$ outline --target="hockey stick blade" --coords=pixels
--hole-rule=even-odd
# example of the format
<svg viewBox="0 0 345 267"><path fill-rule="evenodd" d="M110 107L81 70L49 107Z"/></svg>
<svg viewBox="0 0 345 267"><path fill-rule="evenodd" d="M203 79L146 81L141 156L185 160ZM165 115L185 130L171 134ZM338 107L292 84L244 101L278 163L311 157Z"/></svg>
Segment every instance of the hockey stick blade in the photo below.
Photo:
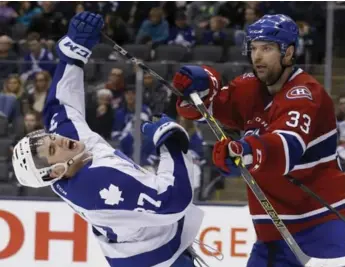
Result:
<svg viewBox="0 0 345 267"><path fill-rule="evenodd" d="M310 257L303 252L281 219L280 219L278 214L274 209L265 195L248 170L244 166L239 157L234 161L241 170L241 175L266 212L270 217L273 223L296 257L304 267L345 267L345 257L330 259L323 259ZM138 66L144 71L147 72L153 76L160 82L168 88L175 94L182 97L182 93L175 88L168 82L150 68L127 52L127 51L117 44L106 35L102 33L103 36L112 43L115 50L126 58ZM227 137L217 122L209 112L197 93L194 93L190 95L192 102L205 119L218 140L221 140Z"/></svg>

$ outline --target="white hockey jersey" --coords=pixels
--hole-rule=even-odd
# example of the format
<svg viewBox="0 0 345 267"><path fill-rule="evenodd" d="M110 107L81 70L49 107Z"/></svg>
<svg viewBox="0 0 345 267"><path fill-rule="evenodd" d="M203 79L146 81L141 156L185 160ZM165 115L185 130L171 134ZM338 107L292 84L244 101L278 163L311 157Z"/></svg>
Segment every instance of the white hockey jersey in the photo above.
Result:
<svg viewBox="0 0 345 267"><path fill-rule="evenodd" d="M74 177L55 182L52 186L53 190L81 216L92 225L93 231L110 266L133 267L168 267L191 245L198 232L203 216L203 212L192 204L193 162L180 151L172 147L161 146L161 160L156 174L144 170L117 150L113 149L101 136L90 130L85 120L85 108L83 74L83 68L60 61L57 67L44 109L44 122L47 130L85 143L86 147L93 155L92 161L85 165Z"/></svg>

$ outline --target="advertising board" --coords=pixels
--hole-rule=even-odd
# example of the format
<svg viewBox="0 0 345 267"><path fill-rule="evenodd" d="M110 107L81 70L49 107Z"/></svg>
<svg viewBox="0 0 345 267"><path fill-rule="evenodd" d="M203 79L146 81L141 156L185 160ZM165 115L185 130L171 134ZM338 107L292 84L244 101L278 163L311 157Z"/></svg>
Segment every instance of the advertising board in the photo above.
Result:
<svg viewBox="0 0 345 267"><path fill-rule="evenodd" d="M93 237L90 228L85 221L78 216L72 209L63 202L55 201L20 201L0 200L0 267L16 267L20 266L31 267L108 267L96 240ZM205 212L205 217L197 238L202 243L193 245L198 253L211 267L245 267L252 245L255 241L255 234L247 206L236 207L228 206L210 206L200 206ZM217 261L223 254L223 260ZM216 250L209 249L210 246Z"/></svg>

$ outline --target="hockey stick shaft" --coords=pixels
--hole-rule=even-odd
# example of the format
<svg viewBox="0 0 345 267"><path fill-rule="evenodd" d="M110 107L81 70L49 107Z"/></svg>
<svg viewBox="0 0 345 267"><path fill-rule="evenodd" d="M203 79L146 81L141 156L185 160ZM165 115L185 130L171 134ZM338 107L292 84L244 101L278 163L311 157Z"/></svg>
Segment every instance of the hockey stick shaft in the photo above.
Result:
<svg viewBox="0 0 345 267"><path fill-rule="evenodd" d="M114 49L123 56L135 64L139 67L145 72L149 73L150 74L154 77L162 84L172 91L175 95L179 96L183 96L183 95L180 91L175 88L167 81L150 68L142 62L133 56L127 51L120 46L115 42L109 38L106 34L103 33L103 37L104 37L109 41L112 43ZM222 138L226 138L226 136L219 126L216 122L212 122L212 120L214 120L212 116L207 116L208 112L206 108L202 103L203 108L199 107L207 113L203 112L203 116L204 116L211 129L220 141ZM196 93L194 94L198 97ZM202 111L198 108L200 112Z"/></svg>
<svg viewBox="0 0 345 267"><path fill-rule="evenodd" d="M289 175L286 175L286 177L290 182L299 187L305 192L315 199L320 203L326 207L335 214L343 221L345 222L345 217L337 210L333 207L317 194L311 190L311 189L300 182L300 181Z"/></svg>
<svg viewBox="0 0 345 267"><path fill-rule="evenodd" d="M273 223L296 257L304 266L314 266L312 265L307 265L313 258L306 255L301 249L289 231L284 223L279 217L279 216L267 198L264 193L250 173L244 166L239 157L235 161L241 172L241 176L258 200L265 211L269 216ZM102 35L113 44L113 49L142 69L144 71L150 74L154 77L161 83L171 90L175 94L178 96L183 96L183 94L175 88L167 81L150 68L133 56L106 35ZM197 93L192 93L190 96L192 102L205 119L218 140L221 140L228 137L227 136L214 118L209 112ZM340 267L344 265L333 266L336 267Z"/></svg>

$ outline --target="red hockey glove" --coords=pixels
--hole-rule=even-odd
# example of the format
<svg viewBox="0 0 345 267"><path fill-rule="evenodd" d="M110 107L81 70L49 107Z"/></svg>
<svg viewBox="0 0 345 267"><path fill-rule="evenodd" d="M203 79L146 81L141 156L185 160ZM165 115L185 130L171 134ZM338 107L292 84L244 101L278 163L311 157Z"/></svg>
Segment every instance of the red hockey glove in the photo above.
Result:
<svg viewBox="0 0 345 267"><path fill-rule="evenodd" d="M186 98L179 97L177 101L177 110L179 114L183 117L187 119L193 120L201 118L201 115L196 109L193 105L189 104L186 100L191 93L197 92L204 102L207 107L209 106L213 98L217 93L220 87L220 75L213 69L209 67L205 66L194 66L188 65L181 68L175 75L173 79L173 84L175 88L176 88L186 96Z"/></svg>
<svg viewBox="0 0 345 267"><path fill-rule="evenodd" d="M246 166L251 164L253 160L250 160L251 154L251 148L248 143L243 140L233 141L228 138L221 141L219 141L214 145L213 152L213 162L220 170L224 175L232 177L237 177L241 175L240 170L234 162L235 157L241 157L243 161L244 157L246 157L245 162Z"/></svg>

